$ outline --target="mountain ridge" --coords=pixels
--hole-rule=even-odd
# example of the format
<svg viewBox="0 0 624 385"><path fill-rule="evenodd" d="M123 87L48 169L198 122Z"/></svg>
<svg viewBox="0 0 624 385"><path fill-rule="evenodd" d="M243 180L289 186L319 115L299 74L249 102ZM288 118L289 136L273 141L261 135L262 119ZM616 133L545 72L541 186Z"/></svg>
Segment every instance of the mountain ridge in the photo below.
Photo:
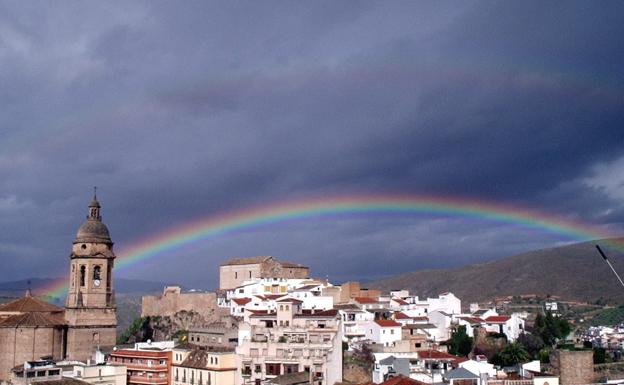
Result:
<svg viewBox="0 0 624 385"><path fill-rule="evenodd" d="M565 299L589 302L604 300L610 303L624 303L624 290L595 248L595 244L601 244L617 272L624 272L624 252L606 245L607 241L623 241L624 237L615 239L592 241L542 249L514 255L490 261L450 268L420 270L397 275L370 282L368 287L386 290L405 288L418 295L433 296L443 292L451 291L465 302L479 302L491 300L498 296L530 294L555 295Z"/></svg>

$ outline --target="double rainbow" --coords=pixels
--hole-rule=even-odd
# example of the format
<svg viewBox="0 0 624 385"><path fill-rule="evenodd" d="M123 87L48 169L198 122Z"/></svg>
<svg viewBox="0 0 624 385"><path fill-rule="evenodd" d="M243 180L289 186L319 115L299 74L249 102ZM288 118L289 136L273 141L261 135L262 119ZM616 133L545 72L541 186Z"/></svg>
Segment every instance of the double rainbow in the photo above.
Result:
<svg viewBox="0 0 624 385"><path fill-rule="evenodd" d="M568 218L516 206L462 198L419 195L349 195L297 200L270 204L237 210L196 220L154 235L122 249L116 262L116 271L128 269L146 260L158 257L190 244L226 234L293 220L341 215L394 214L428 215L471 218L514 225L529 229L556 234L573 241L584 241L616 237L622 235L603 227L587 224ZM54 297L62 297L67 289L65 277L43 290L44 294ZM623 248L624 243L617 241L609 241L612 247Z"/></svg>

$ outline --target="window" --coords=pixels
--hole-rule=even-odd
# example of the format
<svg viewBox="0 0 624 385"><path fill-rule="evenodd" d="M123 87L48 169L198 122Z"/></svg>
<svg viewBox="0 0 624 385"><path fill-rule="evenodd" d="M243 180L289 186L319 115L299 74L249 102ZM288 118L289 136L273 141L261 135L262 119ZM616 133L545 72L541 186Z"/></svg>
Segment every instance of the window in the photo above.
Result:
<svg viewBox="0 0 624 385"><path fill-rule="evenodd" d="M282 366L278 363L267 363L265 364L266 368L266 374L268 375L272 375L276 376L281 374L280 366Z"/></svg>
<svg viewBox="0 0 624 385"><path fill-rule="evenodd" d="M235 275L235 279L239 278L238 277L238 275L236 271L234 274Z"/></svg>
<svg viewBox="0 0 624 385"><path fill-rule="evenodd" d="M87 266L82 265L81 264L80 271L80 286L85 286L86 267Z"/></svg>
<svg viewBox="0 0 624 385"><path fill-rule="evenodd" d="M93 280L100 280L101 278L101 266L97 265L94 267L93 274Z"/></svg>
<svg viewBox="0 0 624 385"><path fill-rule="evenodd" d="M252 273L253 272L249 271L249 278L252 278Z"/></svg>
<svg viewBox="0 0 624 385"><path fill-rule="evenodd" d="M37 377L45 377L46 373L45 370L43 371L37 371L36 374Z"/></svg>

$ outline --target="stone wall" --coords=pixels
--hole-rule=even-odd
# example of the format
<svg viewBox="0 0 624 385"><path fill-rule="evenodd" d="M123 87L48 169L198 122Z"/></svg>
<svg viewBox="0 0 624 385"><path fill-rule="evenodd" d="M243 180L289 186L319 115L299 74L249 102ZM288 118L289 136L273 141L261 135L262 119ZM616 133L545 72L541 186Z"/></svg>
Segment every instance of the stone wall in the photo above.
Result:
<svg viewBox="0 0 624 385"><path fill-rule="evenodd" d="M263 278L309 279L309 267L304 266L288 262L282 262L272 257L265 257L262 261L250 263L245 263L225 264L220 266L220 283L219 288L222 290L227 290L235 288L242 285L246 281Z"/></svg>
<svg viewBox="0 0 624 385"><path fill-rule="evenodd" d="M551 353L550 357L551 373L560 376L560 385L585 384L589 384L594 382L593 357L593 353L591 350L585 351L556 350Z"/></svg>
<svg viewBox="0 0 624 385"><path fill-rule="evenodd" d="M51 356L55 359L62 359L63 340L64 332L63 327L18 327L8 328L0 328L0 381L8 381L11 368L21 364L28 360L36 360L46 356Z"/></svg>
<svg viewBox="0 0 624 385"><path fill-rule="evenodd" d="M200 292L196 292L182 293L180 287L166 287L161 295L157 296L153 295L142 296L142 306L141 317L152 316L173 316L177 313L183 311L193 311L205 316L212 316L217 308L216 293Z"/></svg>

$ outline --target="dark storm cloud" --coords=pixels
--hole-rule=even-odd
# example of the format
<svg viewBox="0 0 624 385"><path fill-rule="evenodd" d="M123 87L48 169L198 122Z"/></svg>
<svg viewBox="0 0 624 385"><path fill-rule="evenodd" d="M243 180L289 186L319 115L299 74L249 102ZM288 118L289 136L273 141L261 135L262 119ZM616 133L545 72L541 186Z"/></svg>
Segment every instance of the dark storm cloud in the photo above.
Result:
<svg viewBox="0 0 624 385"><path fill-rule="evenodd" d="M0 134L0 253L7 262L0 278L62 274L73 233L82 219L91 186L99 185L105 218L120 249L138 239L198 217L265 202L336 193L367 192L400 192L466 196L519 204L618 229L624 219L624 195L617 191L624 175L615 171L624 158L624 88L620 69L624 66L622 11L622 3L583 4L424 3L294 2L184 3L132 2L63 4L0 2ZM207 264L208 273L177 272L173 258L160 260L174 276L164 277L155 262L125 274L199 283L214 278L214 264L232 255L270 254L310 263L318 275L373 278L410 268L445 266L492 258L570 240L510 227L449 218L400 218L299 222L231 236L181 250L175 256Z"/></svg>

